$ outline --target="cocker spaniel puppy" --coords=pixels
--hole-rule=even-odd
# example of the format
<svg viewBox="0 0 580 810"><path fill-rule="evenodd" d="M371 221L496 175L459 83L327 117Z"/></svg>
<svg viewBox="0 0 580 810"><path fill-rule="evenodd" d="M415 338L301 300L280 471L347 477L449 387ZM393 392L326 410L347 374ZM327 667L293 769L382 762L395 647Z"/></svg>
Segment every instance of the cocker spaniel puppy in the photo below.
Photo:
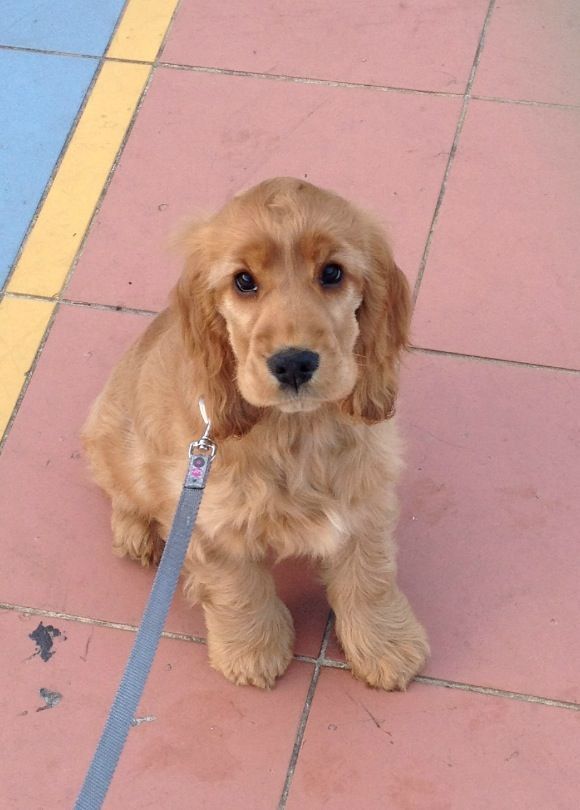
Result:
<svg viewBox="0 0 580 810"><path fill-rule="evenodd" d="M410 311L409 288L378 225L340 196L295 179L277 177L235 197L215 216L190 228L185 240L187 263L168 306L123 357L94 406L83 433L96 481L112 499L112 526L114 551L147 564L156 560L170 527L185 473L188 444L202 432L197 399L204 395L219 447L188 553L184 574L186 597L203 605L207 623L210 664L235 683L270 688L291 662L294 627L288 610L277 596L267 557L310 556L318 561L336 619L336 630L355 677L382 689L404 688L423 665L428 652L427 637L397 585L393 531L397 510L394 486L401 462L394 416L399 354L407 342Z"/></svg>

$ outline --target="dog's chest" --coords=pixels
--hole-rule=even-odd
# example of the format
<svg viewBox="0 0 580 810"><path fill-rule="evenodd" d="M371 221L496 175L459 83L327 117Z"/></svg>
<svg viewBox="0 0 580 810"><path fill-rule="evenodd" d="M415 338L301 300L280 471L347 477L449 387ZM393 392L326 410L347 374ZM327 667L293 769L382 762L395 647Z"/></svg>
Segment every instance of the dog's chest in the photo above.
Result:
<svg viewBox="0 0 580 810"><path fill-rule="evenodd" d="M258 554L265 553L271 548L280 556L303 555L323 557L336 551L348 534L348 511L349 492L345 492L346 475L356 462L353 456L353 447L340 437L306 435L292 441L261 441L259 436L225 456L208 491L202 517L205 531L218 538L228 534L247 551Z"/></svg>

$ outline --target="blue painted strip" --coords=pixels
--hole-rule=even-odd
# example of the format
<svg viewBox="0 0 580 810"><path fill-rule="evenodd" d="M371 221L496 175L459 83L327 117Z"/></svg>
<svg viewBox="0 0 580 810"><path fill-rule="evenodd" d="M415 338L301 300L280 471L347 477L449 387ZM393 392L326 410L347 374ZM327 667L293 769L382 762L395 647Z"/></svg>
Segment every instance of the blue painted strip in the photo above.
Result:
<svg viewBox="0 0 580 810"><path fill-rule="evenodd" d="M31 218L35 211L96 69L97 63L92 60L8 51L0 51L0 183L0 285L3 283L15 259Z"/></svg>
<svg viewBox="0 0 580 810"><path fill-rule="evenodd" d="M126 0L1 0L0 5L0 44L46 50L68 51L88 54L101 55L106 48L120 13L124 6Z"/></svg>

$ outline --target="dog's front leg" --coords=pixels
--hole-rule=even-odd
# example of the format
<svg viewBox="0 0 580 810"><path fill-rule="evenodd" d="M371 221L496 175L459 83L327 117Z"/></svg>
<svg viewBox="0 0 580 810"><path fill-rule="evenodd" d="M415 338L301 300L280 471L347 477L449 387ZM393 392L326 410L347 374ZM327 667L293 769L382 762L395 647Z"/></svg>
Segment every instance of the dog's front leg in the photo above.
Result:
<svg viewBox="0 0 580 810"><path fill-rule="evenodd" d="M209 663L235 684L272 688L277 677L284 673L292 657L294 634L292 619L287 608L277 596L273 577L264 565L246 558L228 557L222 552L212 550L202 554L190 553L186 563L185 592L191 602L201 602L205 615L208 633Z"/></svg>
<svg viewBox="0 0 580 810"><path fill-rule="evenodd" d="M403 689L422 668L428 654L428 645L425 631L415 617L404 594L397 588L395 576L394 548L387 531L386 535L351 537L336 555L324 564L324 573L329 600L336 616L336 631L354 676L372 686L388 690Z"/></svg>

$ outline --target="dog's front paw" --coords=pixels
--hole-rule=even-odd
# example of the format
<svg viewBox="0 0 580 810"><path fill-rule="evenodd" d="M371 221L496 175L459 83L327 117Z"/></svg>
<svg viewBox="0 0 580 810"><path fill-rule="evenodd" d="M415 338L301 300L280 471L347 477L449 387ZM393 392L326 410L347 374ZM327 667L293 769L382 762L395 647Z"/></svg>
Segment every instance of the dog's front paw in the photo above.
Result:
<svg viewBox="0 0 580 810"><path fill-rule="evenodd" d="M399 594L392 603L363 620L358 621L352 616L345 622L337 619L337 631L354 677L365 682L370 686L390 691L395 689L404 690L409 683L423 668L429 654L429 647L425 630L415 617L403 595Z"/></svg>
<svg viewBox="0 0 580 810"><path fill-rule="evenodd" d="M208 627L208 645L209 659L211 666L236 685L250 685L265 689L269 689L273 687L277 678L285 672L292 658L293 650L294 632L291 616L285 605L280 602L280 609L277 615L270 617L267 627L263 627L256 637L256 627L252 628L252 636L247 636L247 630L238 637L227 637L212 623L213 627Z"/></svg>
<svg viewBox="0 0 580 810"><path fill-rule="evenodd" d="M429 652L427 641L424 632L422 638L397 639L396 641L386 642L379 648L362 656L348 656L354 677L367 683L369 686L386 690L404 690L412 679L421 672L426 662Z"/></svg>
<svg viewBox="0 0 580 810"><path fill-rule="evenodd" d="M160 538L156 526L146 519L136 514L126 511L114 506L111 518L111 523L113 535L113 551L116 556L122 557L126 556L141 563L145 567L158 564L163 553L164 541Z"/></svg>

